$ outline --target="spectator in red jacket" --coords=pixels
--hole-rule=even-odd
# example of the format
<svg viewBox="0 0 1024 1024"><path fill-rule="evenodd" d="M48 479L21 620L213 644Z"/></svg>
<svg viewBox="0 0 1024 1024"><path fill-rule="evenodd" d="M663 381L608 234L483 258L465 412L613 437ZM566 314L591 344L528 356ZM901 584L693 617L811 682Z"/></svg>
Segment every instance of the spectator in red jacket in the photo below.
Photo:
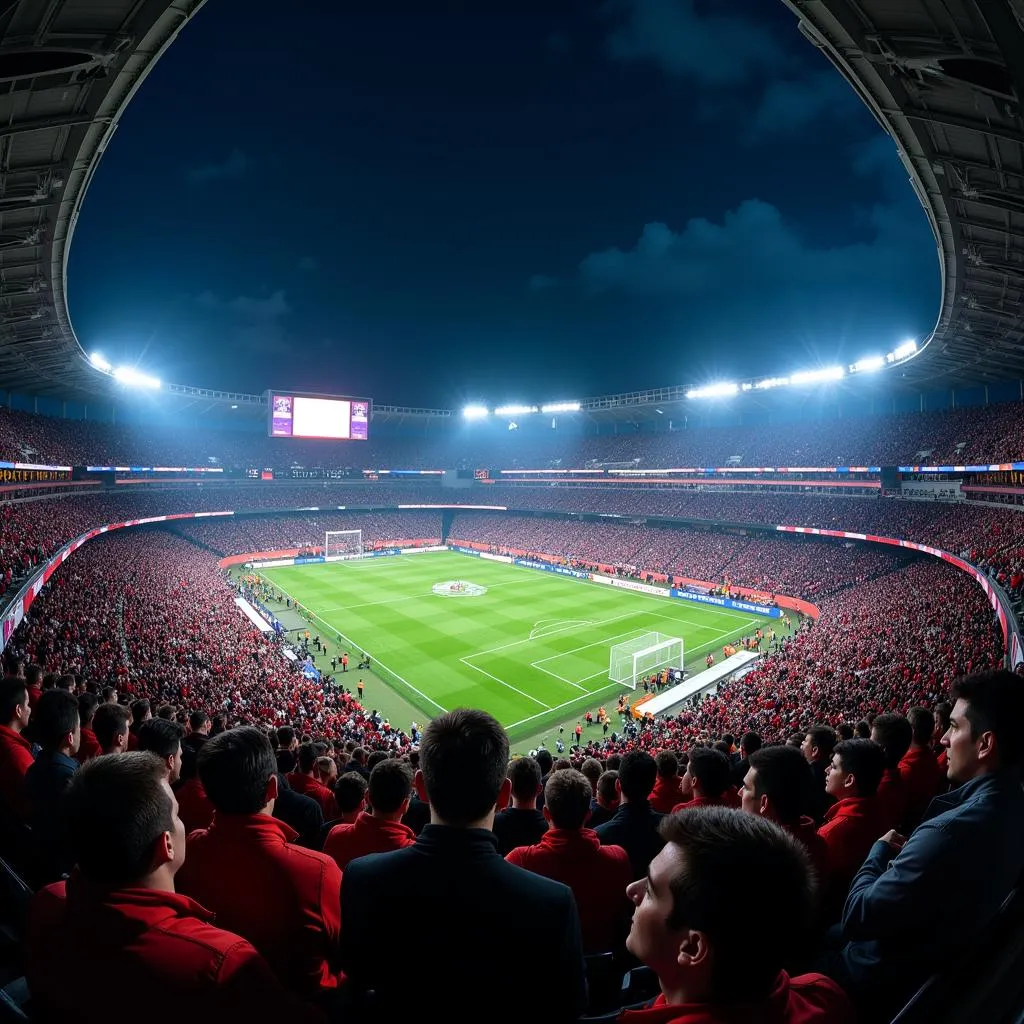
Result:
<svg viewBox="0 0 1024 1024"><path fill-rule="evenodd" d="M188 860L179 878L179 889L213 910L219 923L250 939L286 987L306 999L338 986L337 960L341 929L340 912L341 871L331 858L293 844L298 833L272 815L278 791L275 754L266 735L256 728L244 727L224 732L204 743L198 758L200 776L206 793L216 809L212 825L189 836Z"/></svg>
<svg viewBox="0 0 1024 1024"><path fill-rule="evenodd" d="M631 884L628 893L635 909L626 948L657 973L662 993L650 1008L621 1013L623 1024L671 1024L675 1022L714 1024L738 1021L769 1021L786 1024L853 1024L853 1010L841 988L820 974L790 978L783 967L797 951L815 911L809 858L802 846L774 823L741 811L718 807L702 807L674 813L663 820L659 829L667 845L652 861L647 877ZM736 925L755 905L773 924L770 941L758 940Z"/></svg>
<svg viewBox="0 0 1024 1024"><path fill-rule="evenodd" d="M625 889L633 879L628 856L624 849L615 845L602 846L595 831L585 827L590 811L592 789L588 779L578 771L570 768L551 773L545 787L544 816L550 826L537 844L515 848L505 857L508 862L569 886L574 895L579 916L584 953L591 954L618 950L628 929L631 905L625 896Z"/></svg>
<svg viewBox="0 0 1024 1024"><path fill-rule="evenodd" d="M679 764L677 757L673 751L663 750L656 756L657 772L657 778L649 799L651 807L659 813L670 813L673 809L682 800L681 779L678 772Z"/></svg>
<svg viewBox="0 0 1024 1024"><path fill-rule="evenodd" d="M807 805L808 775L806 761L801 751L795 747L777 745L758 749L749 756L749 766L741 792L741 805L743 810L775 822L800 841L808 853L819 884L824 877L827 865L826 848L813 819L802 812Z"/></svg>
<svg viewBox="0 0 1024 1024"><path fill-rule="evenodd" d="M317 767L317 753L313 743L304 743L298 746L296 768L285 776L294 791L313 798L321 807L325 821L330 821L338 817L339 811L334 795L331 790L318 781L316 777Z"/></svg>
<svg viewBox="0 0 1024 1024"><path fill-rule="evenodd" d="M854 876L860 868L868 852L880 835L876 794L884 770L885 756L882 748L871 740L853 739L836 744L826 782L827 791L836 802L830 807L818 832L826 847L827 874L824 881L823 908L828 920L835 920L841 911Z"/></svg>
<svg viewBox="0 0 1024 1024"><path fill-rule="evenodd" d="M30 810L25 785L25 774L34 761L32 745L22 734L30 719L32 711L28 689L24 679L7 675L0 685L0 799L5 807L22 819L27 819Z"/></svg>
<svg viewBox="0 0 1024 1024"><path fill-rule="evenodd" d="M949 730L951 721L952 705L946 701L941 701L935 705L933 713L934 726L932 740L933 748L942 779L947 779L948 759L948 750L942 743L943 738Z"/></svg>
<svg viewBox="0 0 1024 1024"><path fill-rule="evenodd" d="M905 785L898 766L911 745L912 730L908 719L899 714L885 713L877 716L872 723L870 738L883 748L885 756L885 769L878 788L877 799L880 833L901 827L906 814L907 804L907 794Z"/></svg>
<svg viewBox="0 0 1024 1024"><path fill-rule="evenodd" d="M900 762L899 770L904 786L906 798L906 807L903 824L899 831L908 837L921 821L930 802L939 792L944 780L930 745L934 726L933 714L928 708L916 707L907 712L913 739L910 747Z"/></svg>
<svg viewBox="0 0 1024 1024"><path fill-rule="evenodd" d="M249 941L213 925L211 913L190 899L174 892L174 881L185 855L185 837L163 764L152 754L134 753L93 759L86 763L67 789L65 806L69 840L78 867L67 882L58 882L38 892L32 903L26 941L26 975L32 995L33 1016L43 1020L73 1020L83 1016L83 996L100 976L117 977L119 996L127 1005L145 1006L148 1024L178 1024L184 1006L192 1007L200 1020L257 1019L312 1021L321 1018L287 993Z"/></svg>
<svg viewBox="0 0 1024 1024"><path fill-rule="evenodd" d="M350 861L369 854L386 852L412 845L415 841L414 831L400 821L408 809L412 790L413 774L408 763L395 759L388 759L378 763L371 771L368 788L371 811L361 811L353 824L338 824L330 832L324 844L323 852L334 859L343 871Z"/></svg>
<svg viewBox="0 0 1024 1024"><path fill-rule="evenodd" d="M98 706L98 697L92 693L86 692L78 695L79 714L81 726L81 739L76 759L81 763L101 754L102 749L92 728L93 719Z"/></svg>
<svg viewBox="0 0 1024 1024"><path fill-rule="evenodd" d="M690 751L682 786L683 794L692 793L692 798L676 805L673 811L704 806L729 806L732 802L729 758L722 752L716 749L699 747Z"/></svg>

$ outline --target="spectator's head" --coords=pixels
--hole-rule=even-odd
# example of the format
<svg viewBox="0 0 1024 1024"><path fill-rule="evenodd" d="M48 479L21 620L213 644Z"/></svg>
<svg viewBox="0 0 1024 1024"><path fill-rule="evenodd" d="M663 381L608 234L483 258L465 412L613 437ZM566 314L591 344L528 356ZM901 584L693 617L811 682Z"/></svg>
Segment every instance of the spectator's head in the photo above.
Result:
<svg viewBox="0 0 1024 1024"><path fill-rule="evenodd" d="M922 749L928 748L931 742L934 729L934 720L932 711L924 707L915 707L910 709L907 716L911 726L912 738L912 743L915 748Z"/></svg>
<svg viewBox="0 0 1024 1024"><path fill-rule="evenodd" d="M312 775L317 762L317 753L312 743L304 743L299 746L297 753L297 767L299 772L306 775Z"/></svg>
<svg viewBox="0 0 1024 1024"><path fill-rule="evenodd" d="M98 706L98 698L96 694L85 692L78 695L78 703L80 723L83 728L91 728L92 721Z"/></svg>
<svg viewBox="0 0 1024 1024"><path fill-rule="evenodd" d="M686 774L689 787L695 797L709 799L720 799L730 784L730 765L728 757L720 750L708 748L697 748L689 752Z"/></svg>
<svg viewBox="0 0 1024 1024"><path fill-rule="evenodd" d="M932 742L938 746L949 728L952 709L952 704L943 701L936 704L933 713L933 733Z"/></svg>
<svg viewBox="0 0 1024 1024"><path fill-rule="evenodd" d="M813 915L814 889L808 855L801 845L773 822L743 812L720 807L702 807L667 815L659 827L666 845L651 863L647 877L631 884L626 890L635 907L627 949L656 972L667 1003L751 1003L766 997L788 959L798 948ZM748 932L738 925L754 906L774 923L770 940L752 943Z"/></svg>
<svg viewBox="0 0 1024 1024"><path fill-rule="evenodd" d="M855 738L855 731L854 727L851 723L845 722L839 725L836 730L838 739L841 741Z"/></svg>
<svg viewBox="0 0 1024 1024"><path fill-rule="evenodd" d="M679 764L678 759L674 752L665 750L658 753L656 759L657 777L671 781L677 777Z"/></svg>
<svg viewBox="0 0 1024 1024"><path fill-rule="evenodd" d="M118 692L116 688L111 686L105 686L102 691L102 701L106 703L118 703Z"/></svg>
<svg viewBox="0 0 1024 1024"><path fill-rule="evenodd" d="M183 727L175 722L157 718L144 723L137 733L137 749L154 753L163 760L168 772L168 781L172 785L181 777Z"/></svg>
<svg viewBox="0 0 1024 1024"><path fill-rule="evenodd" d="M855 736L850 738L870 739L871 724L865 720L859 720L855 727Z"/></svg>
<svg viewBox="0 0 1024 1024"><path fill-rule="evenodd" d="M277 729L277 745L279 750L292 750L297 744L297 740L294 728L287 726L283 726Z"/></svg>
<svg viewBox="0 0 1024 1024"><path fill-rule="evenodd" d="M131 717L131 732L137 733L142 724L153 717L151 704L149 700L145 698L140 698L130 703Z"/></svg>
<svg viewBox="0 0 1024 1024"><path fill-rule="evenodd" d="M1024 687L1019 676L1003 669L973 674L959 679L953 684L952 693L955 703L951 712L949 728L941 741L948 751L948 778L954 782L964 783L989 773L1002 770L1018 770L1024 757Z"/></svg>
<svg viewBox="0 0 1024 1024"><path fill-rule="evenodd" d="M420 747L421 768L416 777L416 784L421 796L430 802L432 822L465 827L473 826L491 828L496 803L506 804L510 787L507 777L509 746L508 739L501 725L487 712L469 709L460 709L438 716L426 727Z"/></svg>
<svg viewBox="0 0 1024 1024"><path fill-rule="evenodd" d="M609 810L614 810L619 806L618 771L610 770L602 773L598 781L596 798L600 805Z"/></svg>
<svg viewBox="0 0 1024 1024"><path fill-rule="evenodd" d="M381 762L388 759L388 755L387 751L381 750L373 750L366 759L366 769L371 772Z"/></svg>
<svg viewBox="0 0 1024 1024"><path fill-rule="evenodd" d="M741 793L741 806L744 811L764 817L784 826L795 826L802 816L811 777L806 761L801 751L792 746L765 746L751 754L749 768L744 778Z"/></svg>
<svg viewBox="0 0 1024 1024"><path fill-rule="evenodd" d="M36 688L40 688L41 682L43 675L43 671L41 666L37 664L31 664L26 667L24 675L25 682L28 687Z"/></svg>
<svg viewBox="0 0 1024 1024"><path fill-rule="evenodd" d="M624 755L621 760L617 785L621 800L627 803L641 803L647 800L655 784L657 775L657 766L655 760L647 752L634 750Z"/></svg>
<svg viewBox="0 0 1024 1024"><path fill-rule="evenodd" d="M218 814L237 815L272 814L278 791L277 768L273 749L266 735L258 729L249 726L226 731L203 744L197 758L199 776L206 793Z"/></svg>
<svg viewBox="0 0 1024 1024"><path fill-rule="evenodd" d="M810 763L828 762L831 758L837 739L835 731L830 727L822 725L816 725L808 729L801 744L801 748L806 760Z"/></svg>
<svg viewBox="0 0 1024 1024"><path fill-rule="evenodd" d="M130 729L129 728L130 713L127 707L112 703L101 703L94 714L92 727L103 754L121 753L127 750Z"/></svg>
<svg viewBox="0 0 1024 1024"><path fill-rule="evenodd" d="M105 887L144 888L174 892L173 880L185 857L185 834L163 762L150 752L137 752L93 758L76 773L65 792L63 803L69 846L79 869L86 878Z"/></svg>
<svg viewBox="0 0 1024 1024"><path fill-rule="evenodd" d="M365 806L368 787L367 779L360 772L352 771L341 774L336 781L334 788L335 799L343 819L353 822Z"/></svg>
<svg viewBox="0 0 1024 1024"><path fill-rule="evenodd" d="M876 795L885 767L885 755L881 746L871 740L855 739L837 744L833 752L831 765L826 776L825 791L835 799L872 797Z"/></svg>
<svg viewBox="0 0 1024 1024"><path fill-rule="evenodd" d="M600 761L593 757L588 757L582 763L580 770L590 783L592 788L592 792L596 793L597 784L603 770Z"/></svg>
<svg viewBox="0 0 1024 1024"><path fill-rule="evenodd" d="M208 735L211 728L211 719L204 711L195 711L189 714L189 729L192 734Z"/></svg>
<svg viewBox="0 0 1024 1024"><path fill-rule="evenodd" d="M408 764L396 759L386 759L377 764L371 771L368 786L369 801L374 816L390 820L400 820L408 809L412 789L413 773Z"/></svg>
<svg viewBox="0 0 1024 1024"><path fill-rule="evenodd" d="M749 731L742 735L740 746L740 752L743 758L749 760L750 756L762 747L762 738L757 732Z"/></svg>
<svg viewBox="0 0 1024 1024"><path fill-rule="evenodd" d="M317 758L315 775L323 785L332 788L338 776L337 764L333 757L326 755L322 755Z"/></svg>
<svg viewBox="0 0 1024 1024"><path fill-rule="evenodd" d="M553 758L551 754L547 749L542 747L536 751L534 757L541 770L542 777L546 777L553 770Z"/></svg>
<svg viewBox="0 0 1024 1024"><path fill-rule="evenodd" d="M33 733L43 750L52 753L61 753L72 758L77 753L80 742L80 723L77 699L70 693L64 690L55 688L44 691L37 704L33 718Z"/></svg>
<svg viewBox="0 0 1024 1024"><path fill-rule="evenodd" d="M508 774L514 806L527 809L534 808L542 787L541 782L541 769L535 758L529 757L519 757L511 762L508 769Z"/></svg>
<svg viewBox="0 0 1024 1024"><path fill-rule="evenodd" d="M77 685L77 681L75 675L66 673L59 676L55 685L57 689L70 693L75 693Z"/></svg>
<svg viewBox="0 0 1024 1024"><path fill-rule="evenodd" d="M545 818L554 829L578 830L582 828L590 814L592 791L589 781L582 773L574 769L568 768L551 774L546 782L544 791L545 797L543 812Z"/></svg>
<svg viewBox="0 0 1024 1024"><path fill-rule="evenodd" d="M13 676L5 676L0 687L0 723L19 733L27 726L31 717L31 711L26 680Z"/></svg>
<svg viewBox="0 0 1024 1024"><path fill-rule="evenodd" d="M912 728L908 719L899 714L885 713L877 716L872 724L870 738L882 748L885 754L885 767L889 770L896 769L909 748L912 740Z"/></svg>

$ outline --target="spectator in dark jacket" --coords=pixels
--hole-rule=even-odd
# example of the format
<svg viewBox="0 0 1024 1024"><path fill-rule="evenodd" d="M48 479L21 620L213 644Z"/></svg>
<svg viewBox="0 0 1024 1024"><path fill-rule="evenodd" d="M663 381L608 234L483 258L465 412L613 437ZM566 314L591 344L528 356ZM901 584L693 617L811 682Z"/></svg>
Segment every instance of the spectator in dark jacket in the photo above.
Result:
<svg viewBox="0 0 1024 1024"><path fill-rule="evenodd" d="M634 877L639 878L644 876L651 861L665 843L657 830L663 815L651 809L648 798L654 787L657 774L656 761L644 751L631 751L622 758L616 785L620 796L620 807L612 818L595 830L602 844L623 847L628 853Z"/></svg>

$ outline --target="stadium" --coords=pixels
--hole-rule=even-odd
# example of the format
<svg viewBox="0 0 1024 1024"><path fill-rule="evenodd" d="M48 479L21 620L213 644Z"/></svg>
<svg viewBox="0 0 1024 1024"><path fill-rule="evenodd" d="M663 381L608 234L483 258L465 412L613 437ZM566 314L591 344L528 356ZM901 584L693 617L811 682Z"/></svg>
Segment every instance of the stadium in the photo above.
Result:
<svg viewBox="0 0 1024 1024"><path fill-rule="evenodd" d="M90 1012L98 972L114 969L129 1015L386 1022L437 1002L447 1020L804 1021L1024 1020L1024 790L1024 311L1024 14L1014 0L774 0L891 138L931 229L941 274L941 304L929 334L871 345L858 360L585 397L543 387L517 404L432 408L387 404L388 395L226 390L168 381L80 344L67 307L68 259L77 220L115 129L151 70L204 6L204 0L11 5L0 17L4 168L0 181L0 612L5 678L0 727L1 1021L45 1021Z"/></svg>

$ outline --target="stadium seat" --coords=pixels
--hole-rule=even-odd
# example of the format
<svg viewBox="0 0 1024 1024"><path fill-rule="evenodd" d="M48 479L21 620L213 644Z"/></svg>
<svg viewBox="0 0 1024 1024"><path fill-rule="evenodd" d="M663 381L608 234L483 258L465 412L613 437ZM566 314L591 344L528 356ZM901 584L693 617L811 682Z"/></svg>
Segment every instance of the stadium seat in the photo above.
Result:
<svg viewBox="0 0 1024 1024"><path fill-rule="evenodd" d="M27 883L7 861L0 858L0 956L4 964L19 958L27 919L29 903L34 892Z"/></svg>
<svg viewBox="0 0 1024 1024"><path fill-rule="evenodd" d="M31 1020L30 1011L30 994L25 978L20 977L6 985L0 990L0 1024L7 1024L7 1022L27 1022Z"/></svg>
<svg viewBox="0 0 1024 1024"><path fill-rule="evenodd" d="M585 961L588 990L588 1013L597 1014L608 1012L622 1005L621 1000L623 972L613 951L599 954L592 954L585 957Z"/></svg>

